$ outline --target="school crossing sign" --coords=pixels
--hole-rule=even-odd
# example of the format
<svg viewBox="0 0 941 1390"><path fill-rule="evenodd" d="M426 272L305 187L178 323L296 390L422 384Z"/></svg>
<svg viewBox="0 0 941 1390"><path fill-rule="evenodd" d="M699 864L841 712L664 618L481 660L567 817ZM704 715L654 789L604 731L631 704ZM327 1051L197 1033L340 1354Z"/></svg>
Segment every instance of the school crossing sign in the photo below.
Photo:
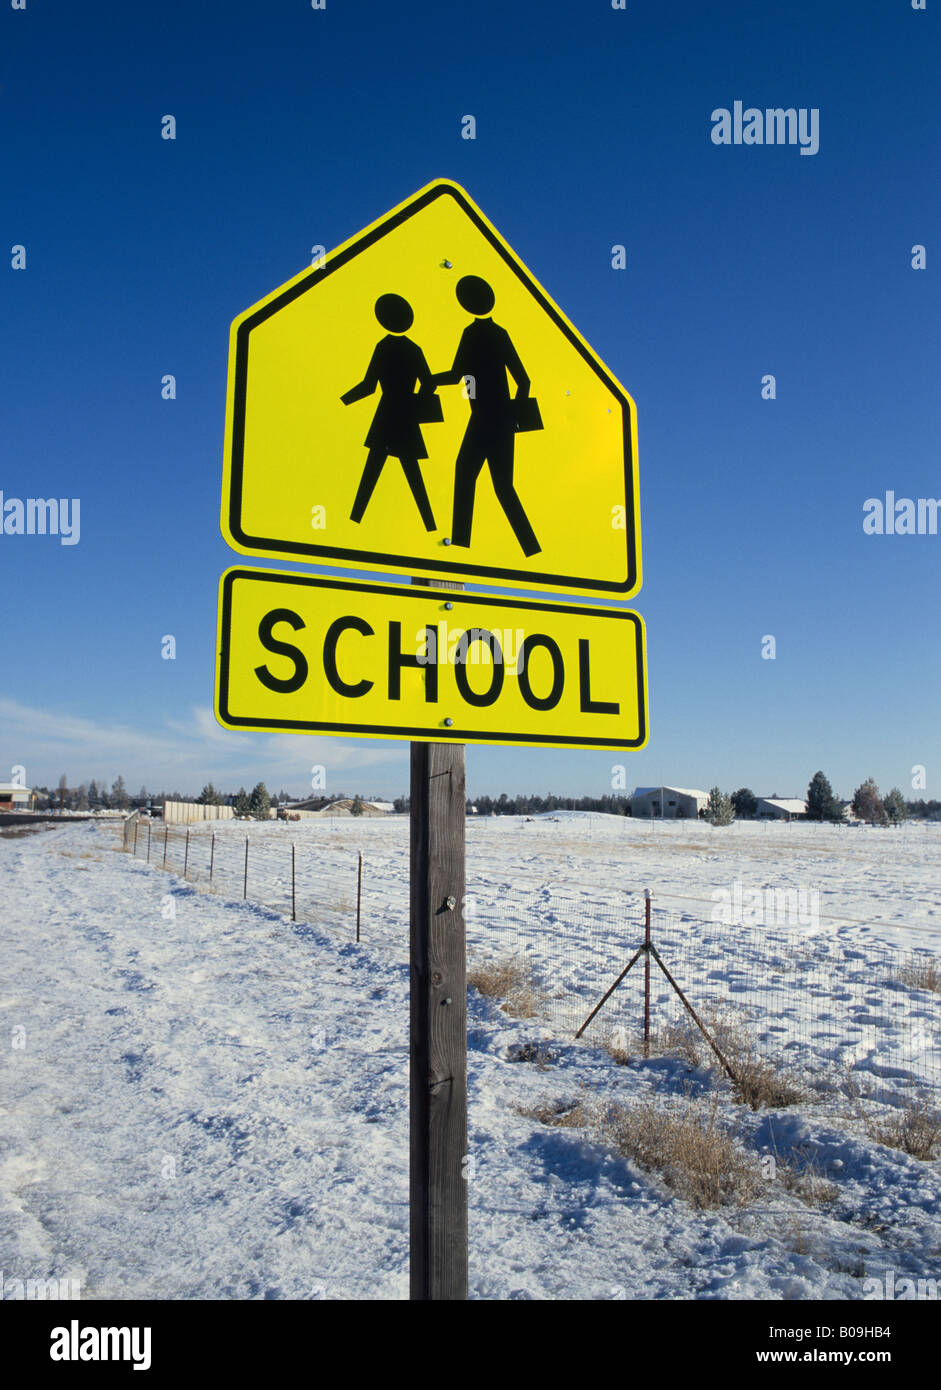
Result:
<svg viewBox="0 0 941 1390"><path fill-rule="evenodd" d="M223 726L446 742L638 749L648 740L643 620L624 609L495 597L434 588L436 578L599 599L628 598L641 587L641 565L635 409L630 397L461 187L439 179L239 316L231 326L222 522L225 538L240 553L382 572L402 571L422 582L411 589L245 569L228 570L220 585L215 709Z"/></svg>
<svg viewBox="0 0 941 1390"><path fill-rule="evenodd" d="M410 576L403 584L240 566L223 573L219 589L215 713L224 728L409 739L409 1281L412 1300L456 1301L467 1298L467 1005L465 919L466 743L628 750L645 746L648 735L644 630L640 616L615 603L641 588L635 409L628 395L460 186L439 179L238 317L231 329L221 526L227 541L242 554ZM464 580L527 591L526 596L469 592Z"/></svg>
<svg viewBox="0 0 941 1390"><path fill-rule="evenodd" d="M239 316L231 329L222 527L229 544L243 554L299 559L334 566L399 571L592 596L631 597L641 586L641 568L635 408L630 397L462 188L438 179Z"/></svg>

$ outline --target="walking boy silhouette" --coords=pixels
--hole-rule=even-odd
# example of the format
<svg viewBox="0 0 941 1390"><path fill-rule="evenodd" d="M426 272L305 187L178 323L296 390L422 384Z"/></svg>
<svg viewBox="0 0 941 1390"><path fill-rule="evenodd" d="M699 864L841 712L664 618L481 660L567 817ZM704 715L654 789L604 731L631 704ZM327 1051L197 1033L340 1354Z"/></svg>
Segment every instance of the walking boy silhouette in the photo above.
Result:
<svg viewBox="0 0 941 1390"><path fill-rule="evenodd" d="M378 384L381 396L364 443L369 451L351 513L351 521L361 522L387 457L398 457L427 532L435 530L435 522L418 461L428 457L418 418L432 419L434 413L426 408L434 393L433 380L422 349L404 335L413 323L413 310L405 299L395 294L383 294L375 303L375 314L379 324L388 331L375 347L363 380L340 397L345 406L373 394ZM419 394L414 389L417 381L420 388Z"/></svg>
<svg viewBox="0 0 941 1390"><path fill-rule="evenodd" d="M456 459L454 501L451 542L465 547L470 546L476 483L485 463L489 465L495 493L526 557L541 550L514 486L514 447L517 419L515 402L529 395L530 380L506 330L495 324L489 316L496 300L488 282L474 275L460 278L455 290L460 306L476 317L462 334L452 368L431 378L435 385L456 384L470 376L474 385L470 397L470 418ZM514 378L517 393L510 399L507 372Z"/></svg>

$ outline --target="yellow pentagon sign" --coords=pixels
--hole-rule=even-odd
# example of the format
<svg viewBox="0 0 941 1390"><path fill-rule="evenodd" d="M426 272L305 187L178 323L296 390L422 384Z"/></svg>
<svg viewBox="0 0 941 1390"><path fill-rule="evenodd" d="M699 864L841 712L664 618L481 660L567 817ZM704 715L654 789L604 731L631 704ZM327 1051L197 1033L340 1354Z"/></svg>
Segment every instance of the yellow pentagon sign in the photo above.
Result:
<svg viewBox="0 0 941 1390"><path fill-rule="evenodd" d="M579 594L634 595L641 585L636 419L633 401L462 188L438 179L239 316L231 326L222 531L241 554L298 558L323 564L423 574Z"/></svg>
<svg viewBox="0 0 941 1390"><path fill-rule="evenodd" d="M417 741L627 749L643 747L648 737L643 623L638 615L625 609L526 600L269 571L234 568L221 576L215 706L218 720L227 728L411 739Z"/></svg>

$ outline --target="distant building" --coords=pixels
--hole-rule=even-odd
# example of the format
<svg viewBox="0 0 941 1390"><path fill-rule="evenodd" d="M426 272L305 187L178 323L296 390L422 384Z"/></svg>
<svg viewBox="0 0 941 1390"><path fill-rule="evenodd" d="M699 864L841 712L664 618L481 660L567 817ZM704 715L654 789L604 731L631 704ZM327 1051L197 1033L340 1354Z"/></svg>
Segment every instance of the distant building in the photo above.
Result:
<svg viewBox="0 0 941 1390"><path fill-rule="evenodd" d="M806 818L806 801L796 798L757 798L756 819L769 819L789 821Z"/></svg>
<svg viewBox="0 0 941 1390"><path fill-rule="evenodd" d="M323 798L312 798L292 803L282 803L278 808L278 815L283 818L294 816L301 818L325 818L341 816L348 816L352 814L353 798L344 798L324 803ZM391 803L361 801L362 813L363 817L376 817L388 814L394 809Z"/></svg>
<svg viewBox="0 0 941 1390"><path fill-rule="evenodd" d="M35 801L35 793L29 788L14 783L0 783L0 811L23 810L33 810Z"/></svg>
<svg viewBox="0 0 941 1390"><path fill-rule="evenodd" d="M635 788L631 798L631 813L633 817L676 819L697 819L700 810L708 806L709 794L697 789L689 789L666 786Z"/></svg>

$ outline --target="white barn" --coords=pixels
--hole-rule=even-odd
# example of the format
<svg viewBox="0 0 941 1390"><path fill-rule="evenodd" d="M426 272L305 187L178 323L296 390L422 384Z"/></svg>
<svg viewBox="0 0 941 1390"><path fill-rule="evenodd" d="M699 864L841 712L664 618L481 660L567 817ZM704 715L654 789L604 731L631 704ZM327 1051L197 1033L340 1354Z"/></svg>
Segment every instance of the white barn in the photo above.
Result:
<svg viewBox="0 0 941 1390"><path fill-rule="evenodd" d="M757 798L756 818L760 820L771 819L789 821L806 817L806 801L796 798Z"/></svg>
<svg viewBox="0 0 941 1390"><path fill-rule="evenodd" d="M631 813L633 817L677 819L697 819L700 810L708 805L708 793L697 789L688 789L665 786L635 788L631 798Z"/></svg>
<svg viewBox="0 0 941 1390"><path fill-rule="evenodd" d="M34 801L34 795L31 789L16 783L0 783L0 810L32 810Z"/></svg>

